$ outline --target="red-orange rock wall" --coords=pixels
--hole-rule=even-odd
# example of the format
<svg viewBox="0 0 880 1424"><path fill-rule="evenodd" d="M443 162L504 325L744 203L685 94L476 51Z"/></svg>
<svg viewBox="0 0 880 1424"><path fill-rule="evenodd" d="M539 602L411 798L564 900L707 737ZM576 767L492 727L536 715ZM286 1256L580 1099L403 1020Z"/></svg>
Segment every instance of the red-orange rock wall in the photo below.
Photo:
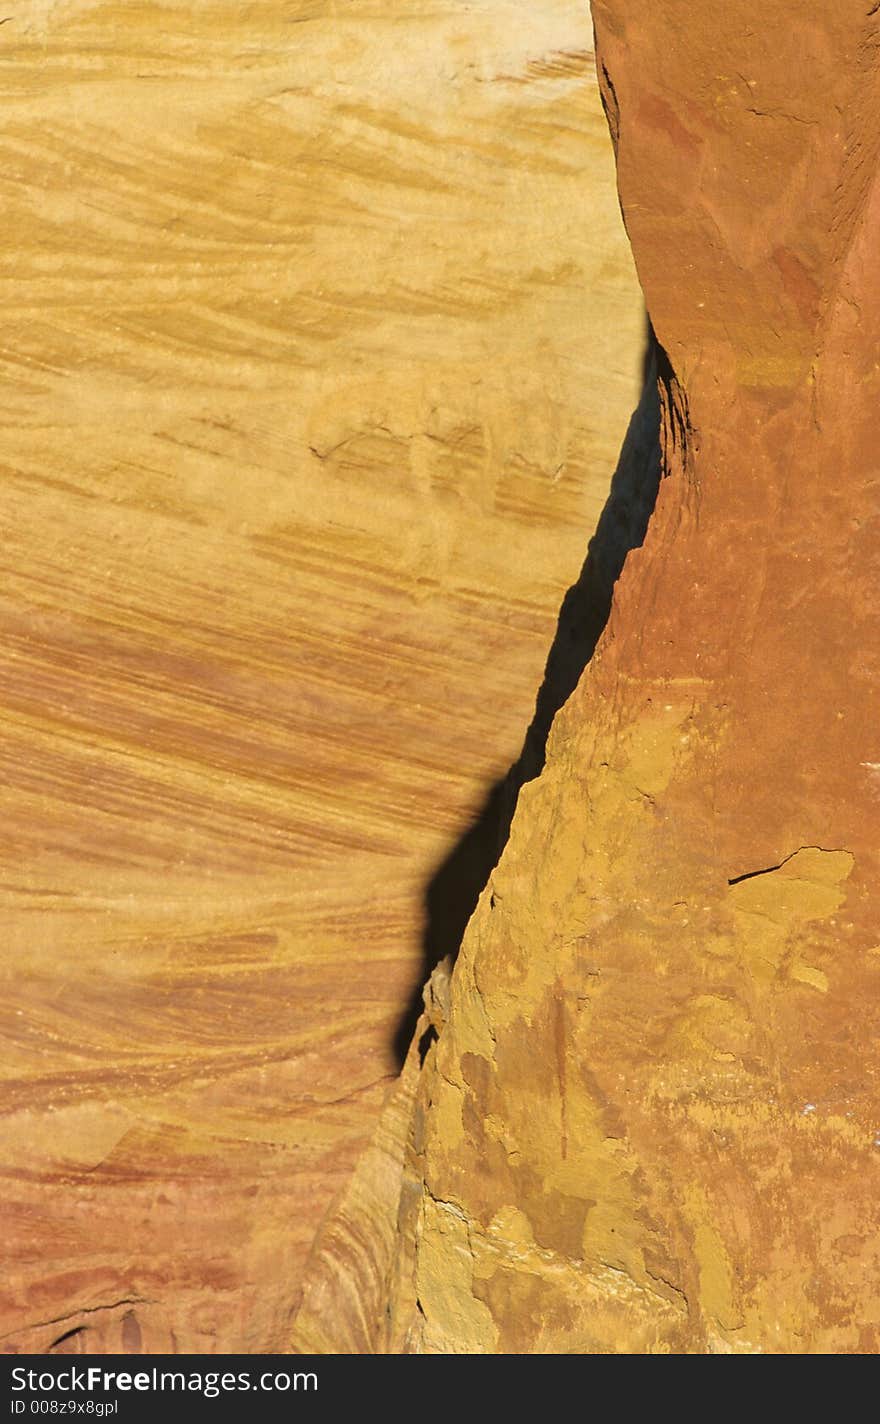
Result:
<svg viewBox="0 0 880 1424"><path fill-rule="evenodd" d="M880 23L865 5L692 6L681 0L596 0L594 9L603 91L616 144L622 206L653 324L670 366L661 368L663 480L644 546L629 555L600 648L552 729L545 772L522 790L509 844L470 924L452 980L448 1019L425 1062L414 1117L403 1215L415 1244L415 1266L399 1300L399 1339L422 1351L874 1352L880 1342L880 1090L880 908L878 904L880 609L877 598L880 474L877 452L880 215L878 153Z"/></svg>

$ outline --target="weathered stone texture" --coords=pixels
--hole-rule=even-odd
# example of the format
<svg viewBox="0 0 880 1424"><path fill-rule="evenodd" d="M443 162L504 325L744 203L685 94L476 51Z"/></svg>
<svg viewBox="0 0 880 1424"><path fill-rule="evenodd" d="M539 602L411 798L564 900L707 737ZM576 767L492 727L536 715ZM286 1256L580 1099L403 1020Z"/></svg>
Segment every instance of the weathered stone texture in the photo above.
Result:
<svg viewBox="0 0 880 1424"><path fill-rule="evenodd" d="M472 919L452 980L450 1014L417 1085L403 1216L414 1240L415 1266L397 1301L399 1338L424 1351L858 1352L880 1345L880 865L880 544L880 365L880 17L865 0L771 5L593 0L601 78L617 153L623 211L657 337L670 362L659 383L663 477L644 547L629 555L598 652L553 727L544 774L523 788L509 843Z"/></svg>

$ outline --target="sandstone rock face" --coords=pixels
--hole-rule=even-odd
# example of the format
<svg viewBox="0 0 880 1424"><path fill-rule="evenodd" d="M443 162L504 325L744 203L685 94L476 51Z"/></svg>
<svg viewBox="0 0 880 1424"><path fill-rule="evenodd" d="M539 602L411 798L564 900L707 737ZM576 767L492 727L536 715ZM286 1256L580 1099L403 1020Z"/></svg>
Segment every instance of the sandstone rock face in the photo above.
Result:
<svg viewBox="0 0 880 1424"><path fill-rule="evenodd" d="M414 1257L396 1295L395 1339L420 1351L871 1352L880 1344L880 910L877 899L880 738L880 470L877 451L880 329L880 17L868 3L694 6L683 0L593 0L601 80L616 148L623 210L659 344L662 481L644 547L629 555L598 652L553 727L544 773L522 789L510 841L471 922L451 981L449 1013L417 1085L399 1219Z"/></svg>
<svg viewBox="0 0 880 1424"><path fill-rule="evenodd" d="M0 616L3 740L4 1269L0 1332L7 1350L270 1349L284 1344L316 1225L346 1181L398 1071L391 1041L412 986L421 980L425 882L521 744L564 590L578 572L637 393L644 315L615 200L612 154L594 80L589 18L580 0L351 3L22 0L3 22L3 482L5 573Z"/></svg>

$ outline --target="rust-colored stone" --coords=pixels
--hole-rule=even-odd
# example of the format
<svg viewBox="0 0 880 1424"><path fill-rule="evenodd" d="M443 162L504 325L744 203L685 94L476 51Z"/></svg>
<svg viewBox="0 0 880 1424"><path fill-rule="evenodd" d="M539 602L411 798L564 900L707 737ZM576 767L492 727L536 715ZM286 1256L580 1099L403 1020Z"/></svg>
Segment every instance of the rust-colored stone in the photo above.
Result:
<svg viewBox="0 0 880 1424"><path fill-rule="evenodd" d="M418 1083L408 1173L414 1268L396 1300L398 1338L423 1351L874 1352L880 1342L880 865L880 592L877 415L880 392L880 15L868 3L693 6L685 0L593 0L600 73L616 148L623 210L659 345L662 482L644 546L629 556L600 647L552 730L544 773L522 789L509 843L471 921L451 983L449 1016Z"/></svg>

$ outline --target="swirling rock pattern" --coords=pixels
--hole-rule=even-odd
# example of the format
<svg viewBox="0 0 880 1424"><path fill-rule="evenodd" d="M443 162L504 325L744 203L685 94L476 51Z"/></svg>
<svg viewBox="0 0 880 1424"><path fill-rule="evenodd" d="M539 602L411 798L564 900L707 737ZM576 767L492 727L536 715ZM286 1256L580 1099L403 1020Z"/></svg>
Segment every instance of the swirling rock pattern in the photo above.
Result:
<svg viewBox="0 0 880 1424"><path fill-rule="evenodd" d="M0 126L4 574L0 605L2 831L4 1263L0 1331L6 1350L249 1350L284 1344L316 1225L347 1179L398 1071L390 1041L421 966L422 900L426 879L520 746L563 591L577 574L637 392L643 314L615 199L612 156L594 82L589 18L579 0L334 3L330 0L21 1L0 26L5 112Z"/></svg>

